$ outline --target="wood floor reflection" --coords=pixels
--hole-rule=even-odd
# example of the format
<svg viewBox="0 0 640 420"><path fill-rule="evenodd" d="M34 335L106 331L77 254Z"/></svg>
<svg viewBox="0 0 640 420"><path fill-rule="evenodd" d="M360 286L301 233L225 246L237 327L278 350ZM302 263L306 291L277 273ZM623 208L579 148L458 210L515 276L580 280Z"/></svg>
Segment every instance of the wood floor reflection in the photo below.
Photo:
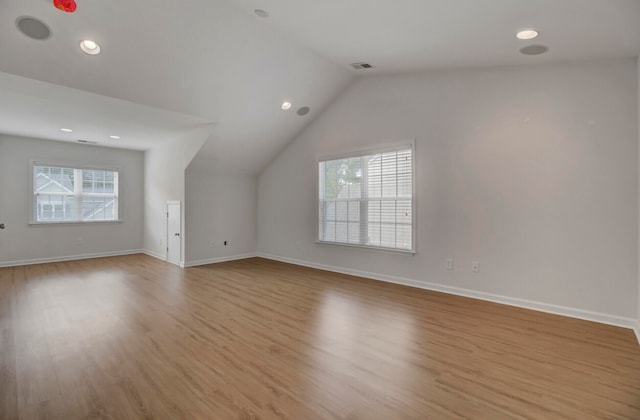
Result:
<svg viewBox="0 0 640 420"><path fill-rule="evenodd" d="M465 417L487 419L510 418L640 418L640 347L630 330L495 304L290 265L257 258L214 265L182 269L143 255L137 255L0 269L0 419L158 418L163 419L429 419Z"/></svg>

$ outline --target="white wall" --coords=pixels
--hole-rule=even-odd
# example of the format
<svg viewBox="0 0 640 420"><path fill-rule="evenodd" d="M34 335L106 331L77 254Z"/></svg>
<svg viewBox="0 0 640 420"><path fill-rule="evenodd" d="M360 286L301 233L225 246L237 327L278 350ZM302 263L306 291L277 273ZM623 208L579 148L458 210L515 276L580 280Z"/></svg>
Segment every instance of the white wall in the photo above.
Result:
<svg viewBox="0 0 640 420"><path fill-rule="evenodd" d="M186 173L186 265L192 265L218 261L255 253L257 244L257 177L239 175L227 176L195 171L188 169ZM227 245L223 245L226 239Z"/></svg>
<svg viewBox="0 0 640 420"><path fill-rule="evenodd" d="M258 252L318 264L404 278L633 319L638 307L638 211L637 64L635 60L614 61L434 72L414 75L363 78L352 85L330 108L317 118L260 176L258 187ZM416 139L417 179L417 255L409 255L315 244L316 156L412 138ZM447 257L454 257L455 269L447 272L444 264ZM480 261L480 273L471 273L471 261Z"/></svg>
<svg viewBox="0 0 640 420"><path fill-rule="evenodd" d="M181 159L183 148L181 142L175 141L147 150L144 154L144 175L145 179L144 190L144 238L143 245L145 251L159 258L166 258L166 202L172 200L184 201L184 170Z"/></svg>
<svg viewBox="0 0 640 420"><path fill-rule="evenodd" d="M638 58L637 65L638 77L637 81L638 87L637 103L638 109L638 134L639 154L640 152L640 55ZM640 343L640 269L639 267L638 286L638 310L637 315L638 321L636 327L636 331L637 337ZM639 244L638 262L640 268L640 245ZM639 170L638 175L640 178L640 157L639 160ZM640 244L640 242L640 230L638 234L638 240ZM639 209L639 221L640 219L640 207Z"/></svg>
<svg viewBox="0 0 640 420"><path fill-rule="evenodd" d="M214 129L214 125L207 125L179 136L175 140L164 143L146 151L144 155L144 171L145 175L144 192L144 220L143 243L144 251L159 258L166 258L166 201L181 201L182 232L185 233L185 170L194 157L209 137ZM184 233L181 238L182 242L181 256L180 261L184 263L185 237Z"/></svg>
<svg viewBox="0 0 640 420"><path fill-rule="evenodd" d="M140 250L142 246L143 204L143 153L136 151L91 146L4 135L0 135L0 223L5 223L6 229L0 231L0 265L7 265L88 255L116 253ZM53 225L30 226L30 193L32 189L30 183L31 159L56 162L115 167L120 169L121 183L120 198L122 223L79 225Z"/></svg>

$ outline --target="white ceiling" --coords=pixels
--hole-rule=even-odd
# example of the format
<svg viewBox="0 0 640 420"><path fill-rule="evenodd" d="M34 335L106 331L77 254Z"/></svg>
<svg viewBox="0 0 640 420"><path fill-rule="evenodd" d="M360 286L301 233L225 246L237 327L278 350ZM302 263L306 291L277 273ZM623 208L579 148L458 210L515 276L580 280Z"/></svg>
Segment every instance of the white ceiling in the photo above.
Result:
<svg viewBox="0 0 640 420"><path fill-rule="evenodd" d="M0 125L3 133L21 136L28 136L61 141L76 142L80 139L96 142L101 146L145 150L151 146L175 139L183 134L196 130L211 124L206 120L177 113L48 83L0 72ZM62 128L73 129L71 133L59 131ZM111 135L121 136L121 139L110 139Z"/></svg>
<svg viewBox="0 0 640 420"><path fill-rule="evenodd" d="M99 141L116 130L123 137L119 147L145 149L204 124L215 123L215 129L190 168L211 171L257 173L338 95L357 74L347 64L365 60L378 67L366 74L427 70L432 68L527 64L549 61L636 56L640 50L640 0L400 0L388 1L352 0L194 0L188 1L148 0L78 0L78 12L68 15L53 8L51 0L3 0L0 4L0 71L11 74L0 74L0 132L62 140L69 139L58 131L63 126L79 127L72 136ZM42 19L51 27L54 37L45 41L31 40L17 31L14 19L25 14ZM534 26L542 33L538 41L550 47L544 56L526 57L516 51L528 43L514 39L516 29ZM87 56L78 49L78 42L86 37L100 42L103 52L97 56ZM309 105L313 111L305 117L296 117L295 108ZM293 110L285 112L278 107L285 98L294 102ZM270 12L269 19L259 19L252 11L258 7Z"/></svg>
<svg viewBox="0 0 640 420"><path fill-rule="evenodd" d="M253 15L216 0L194 0L186 2L147 0L116 0L102 1L78 0L78 11L72 15L55 10L50 0L5 0L0 3L0 71L104 96L105 101L114 98L180 114L186 119L215 123L214 133L189 168L211 171L257 173L336 96L352 77L350 73L267 27ZM14 20L21 15L36 16L52 28L53 38L43 41L35 41L18 32ZM36 127L49 125L51 118L36 103L28 113L30 122L20 130L25 135L59 139L59 130L47 135ZM151 139L165 122L157 118L157 124L135 142L121 141L122 148L137 148L141 141L147 149L157 144ZM85 38L94 39L102 45L102 54L89 57L78 49L79 41ZM77 125L89 118L87 114L68 113L58 121L60 126ZM17 131L9 114L0 119L0 132ZM311 112L305 117L296 116L295 111L300 106L311 106ZM295 108L287 112L281 111L280 104L286 99L292 101ZM0 95L0 110L13 107L8 97ZM121 118L120 114L107 115L103 113L96 123ZM140 132L122 132L123 140L137 137ZM88 138L103 138L102 131L112 131L109 125ZM73 99L71 94L60 96L60 104ZM137 114L127 114L135 122ZM111 107L104 105L103 112ZM37 101L37 94L30 97Z"/></svg>
<svg viewBox="0 0 640 420"><path fill-rule="evenodd" d="M404 72L439 68L514 65L552 61L628 57L637 56L640 52L640 1L635 0L378 0L226 0L251 13L258 8L266 10L271 14L265 23L342 66L361 61L372 63L376 68L372 73ZM521 47L538 42L549 47L549 52L542 56L534 57L521 55L518 51ZM516 30L535 27L541 35L533 41L522 41L515 38Z"/></svg>

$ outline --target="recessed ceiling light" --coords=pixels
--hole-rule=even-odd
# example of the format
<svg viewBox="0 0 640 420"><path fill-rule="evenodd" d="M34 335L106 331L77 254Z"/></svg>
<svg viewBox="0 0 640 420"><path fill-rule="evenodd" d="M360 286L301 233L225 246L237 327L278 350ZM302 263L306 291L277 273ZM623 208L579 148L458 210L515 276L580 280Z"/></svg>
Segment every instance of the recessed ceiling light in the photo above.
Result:
<svg viewBox="0 0 640 420"><path fill-rule="evenodd" d="M525 29L527 30L522 30L517 33L516 37L521 40L528 40L536 38L538 36L538 32L536 30L530 29Z"/></svg>
<svg viewBox="0 0 640 420"><path fill-rule="evenodd" d="M291 102L286 101L282 103L281 108L284 110L289 110L291 108L292 104Z"/></svg>
<svg viewBox="0 0 640 420"><path fill-rule="evenodd" d="M112 139L119 139L122 137L115 135L110 135L109 137Z"/></svg>
<svg viewBox="0 0 640 420"><path fill-rule="evenodd" d="M80 46L81 50L86 53L92 55L96 55L100 53L101 49L99 45L94 41L90 40L85 40L81 41Z"/></svg>
<svg viewBox="0 0 640 420"><path fill-rule="evenodd" d="M73 131L72 129L66 128L61 128L60 131L66 132L70 132L69 133Z"/></svg>
<svg viewBox="0 0 640 420"><path fill-rule="evenodd" d="M267 18L269 17L269 13L266 11L262 9L255 9L254 12L257 16L263 18Z"/></svg>

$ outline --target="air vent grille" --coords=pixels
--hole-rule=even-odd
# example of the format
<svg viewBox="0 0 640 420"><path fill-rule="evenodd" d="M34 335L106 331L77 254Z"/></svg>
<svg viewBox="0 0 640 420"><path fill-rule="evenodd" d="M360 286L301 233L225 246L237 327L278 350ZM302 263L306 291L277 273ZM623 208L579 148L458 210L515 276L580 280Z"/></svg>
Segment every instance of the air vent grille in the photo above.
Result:
<svg viewBox="0 0 640 420"><path fill-rule="evenodd" d="M362 62L358 63L352 63L351 66L352 67L357 70L361 70L372 69L374 68L374 66L370 64Z"/></svg>

